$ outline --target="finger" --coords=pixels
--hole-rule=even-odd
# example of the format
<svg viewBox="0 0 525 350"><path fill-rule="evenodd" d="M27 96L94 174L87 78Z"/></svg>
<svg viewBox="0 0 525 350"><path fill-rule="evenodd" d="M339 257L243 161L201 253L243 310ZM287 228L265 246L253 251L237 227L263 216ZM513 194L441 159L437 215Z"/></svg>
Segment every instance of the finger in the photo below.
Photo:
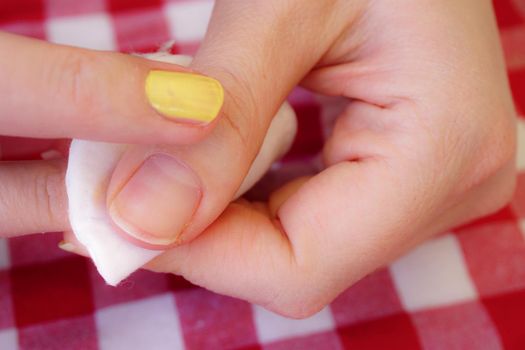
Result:
<svg viewBox="0 0 525 350"><path fill-rule="evenodd" d="M65 161L60 160L51 161L25 161L0 163L0 234L7 237L30 233L62 231L69 228L67 217L67 199L64 186Z"/></svg>
<svg viewBox="0 0 525 350"><path fill-rule="evenodd" d="M216 80L192 73L190 69L162 62L153 62L140 57L115 53L94 51L57 45L5 33L0 33L0 72L3 82L0 86L0 93L3 97L0 106L0 128L4 135L45 138L77 138L117 142L182 144L196 141L206 135L212 127L222 105L223 97L222 87Z"/></svg>

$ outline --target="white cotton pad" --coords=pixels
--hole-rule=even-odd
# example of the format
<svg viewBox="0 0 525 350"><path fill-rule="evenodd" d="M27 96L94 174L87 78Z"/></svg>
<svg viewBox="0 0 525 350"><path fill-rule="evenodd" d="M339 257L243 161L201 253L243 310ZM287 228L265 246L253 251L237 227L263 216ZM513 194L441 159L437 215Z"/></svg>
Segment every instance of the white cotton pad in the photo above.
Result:
<svg viewBox="0 0 525 350"><path fill-rule="evenodd" d="M78 241L84 245L101 275L109 285L116 285L130 274L161 253L161 251L149 250L135 246L117 234L108 213L106 203L106 194L108 185L114 169L127 146L114 144L78 140L74 140L71 145L66 176L66 185L69 202L69 218L72 229Z"/></svg>
<svg viewBox="0 0 525 350"><path fill-rule="evenodd" d="M66 175L66 186L69 203L69 219L74 234L79 242L84 245L101 275L108 284L114 286L162 252L158 250L149 250L136 246L117 233L118 228L114 225L108 213L106 203L106 194L112 174L124 152L131 147L140 147L136 146L79 140L72 140ZM251 168L237 195L241 195L251 187L268 169L275 160L283 155L289 148L295 136L296 130L296 120L294 112L288 104L284 104L273 120L260 151L253 163ZM185 56L177 56L164 53L158 53L148 57L156 60L184 65L188 64L192 60Z"/></svg>

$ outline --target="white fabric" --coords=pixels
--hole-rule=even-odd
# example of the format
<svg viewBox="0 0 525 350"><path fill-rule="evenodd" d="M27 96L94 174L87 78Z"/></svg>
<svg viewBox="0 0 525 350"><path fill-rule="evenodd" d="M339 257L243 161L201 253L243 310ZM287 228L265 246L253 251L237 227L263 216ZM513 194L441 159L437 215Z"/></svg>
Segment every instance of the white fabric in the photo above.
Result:
<svg viewBox="0 0 525 350"><path fill-rule="evenodd" d="M206 30L213 7L213 1L182 1L180 2L168 2L165 6L165 14L168 20L169 29L171 36L177 38L177 43L192 43L200 41L205 35Z"/></svg>
<svg viewBox="0 0 525 350"><path fill-rule="evenodd" d="M163 350L184 349L184 343L183 334L175 303L175 299L170 292L145 299L135 300L133 302L114 305L97 311L96 317L97 332L100 350L118 350L141 349Z"/></svg>
<svg viewBox="0 0 525 350"><path fill-rule="evenodd" d="M2 347L2 349L16 350L19 349L18 342L18 340L17 329L13 328L7 328L9 329L4 329L0 330L0 344Z"/></svg>
<svg viewBox="0 0 525 350"><path fill-rule="evenodd" d="M399 259L390 266L391 275L404 309L412 312L445 305L475 300L478 296L476 289L468 271L461 250L460 244L452 233L428 241L408 253Z"/></svg>
<svg viewBox="0 0 525 350"><path fill-rule="evenodd" d="M69 202L69 216L71 227L78 241L84 245L101 275L107 283L114 286L162 252L157 250L150 250L138 247L128 241L116 232L117 228L108 214L106 203L106 195L112 173L124 152L130 147L136 146L77 140L73 140L70 150L68 167L66 175L66 185ZM294 112L289 105L285 104L273 120L262 147L237 195L241 195L253 185L267 170L276 159L283 155L290 146L296 132L296 121ZM151 59L186 65L191 61L188 57L170 55L162 52L147 56Z"/></svg>
<svg viewBox="0 0 525 350"><path fill-rule="evenodd" d="M259 340L263 343L268 343L276 341L320 332L333 330L335 327L335 322L331 313L329 307L325 307L319 312L305 319L300 320L287 318L274 313L256 305L252 305L254 319Z"/></svg>
<svg viewBox="0 0 525 350"><path fill-rule="evenodd" d="M5 269L9 267L10 266L10 262L9 251L7 244L7 240L3 238L0 238L0 269Z"/></svg>
<svg viewBox="0 0 525 350"><path fill-rule="evenodd" d="M517 125L517 134L518 132L517 141L517 167L519 171L524 171L525 169L525 120L522 118L518 118Z"/></svg>
<svg viewBox="0 0 525 350"><path fill-rule="evenodd" d="M51 17L50 20L45 22L48 40L55 43L99 50L113 50L117 47L113 29L111 17L105 13L96 13L82 16L68 17L70 16L61 16Z"/></svg>

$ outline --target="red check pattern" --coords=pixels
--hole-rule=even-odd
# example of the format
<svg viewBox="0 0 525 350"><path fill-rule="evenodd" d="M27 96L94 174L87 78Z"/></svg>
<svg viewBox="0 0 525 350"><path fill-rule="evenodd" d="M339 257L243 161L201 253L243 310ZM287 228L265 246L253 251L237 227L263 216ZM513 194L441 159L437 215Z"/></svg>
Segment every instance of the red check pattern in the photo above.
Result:
<svg viewBox="0 0 525 350"><path fill-rule="evenodd" d="M247 303L200 289L177 277L140 271L116 288L105 285L89 260L62 252L56 246L61 237L59 233L0 240L0 349L330 349L525 349L525 118L519 121L519 181L513 202L500 212L437 237L417 248L388 267L367 277L346 291L320 313L306 320L289 320ZM213 4L209 1L169 0L0 0L0 29L56 42L92 48L136 52L154 51L167 40L175 39L175 52L193 54L203 34ZM307 173L317 170L316 156L329 129L331 116L337 108L337 101L321 102L302 90L296 90L290 98L299 116L299 136L278 172L270 174L265 181L267 185L274 185L298 173ZM494 0L513 93L521 115L525 115L525 0ZM251 196L260 196L255 189Z"/></svg>

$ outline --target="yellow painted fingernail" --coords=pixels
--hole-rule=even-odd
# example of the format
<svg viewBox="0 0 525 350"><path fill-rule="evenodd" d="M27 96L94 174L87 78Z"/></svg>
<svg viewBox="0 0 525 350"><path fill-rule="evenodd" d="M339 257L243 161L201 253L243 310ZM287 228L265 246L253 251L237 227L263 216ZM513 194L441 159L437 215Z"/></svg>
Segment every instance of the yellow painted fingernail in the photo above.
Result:
<svg viewBox="0 0 525 350"><path fill-rule="evenodd" d="M145 88L147 99L153 108L166 117L175 119L188 120L201 123L207 123L216 118L222 106L224 99L224 94L222 86L217 80L200 75L180 72L175 72L154 70L150 71L146 79Z"/></svg>

